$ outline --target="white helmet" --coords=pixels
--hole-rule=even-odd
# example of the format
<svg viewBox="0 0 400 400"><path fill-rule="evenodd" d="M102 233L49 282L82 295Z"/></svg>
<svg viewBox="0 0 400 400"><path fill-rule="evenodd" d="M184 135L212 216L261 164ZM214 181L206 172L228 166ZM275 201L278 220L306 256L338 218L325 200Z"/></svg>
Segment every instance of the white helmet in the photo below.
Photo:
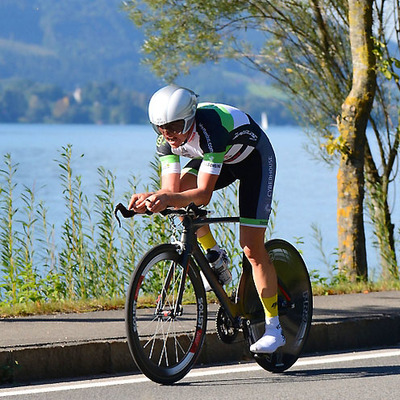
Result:
<svg viewBox="0 0 400 400"><path fill-rule="evenodd" d="M150 121L158 134L159 132L156 126L161 126L174 121L183 120L184 122L183 134L187 132L191 126L194 120L197 107L197 95L192 91L188 89L174 85L168 85L157 91L152 97L149 103L148 112Z"/></svg>

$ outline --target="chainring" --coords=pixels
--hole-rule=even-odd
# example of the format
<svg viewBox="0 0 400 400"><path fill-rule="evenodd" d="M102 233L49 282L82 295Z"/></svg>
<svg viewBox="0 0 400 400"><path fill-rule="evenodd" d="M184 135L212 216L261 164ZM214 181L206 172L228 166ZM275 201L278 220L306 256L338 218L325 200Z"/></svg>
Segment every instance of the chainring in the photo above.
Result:
<svg viewBox="0 0 400 400"><path fill-rule="evenodd" d="M220 306L217 313L216 318L216 325L217 335L220 340L225 343L230 344L235 340L237 336L239 331L237 327L234 327L232 322L226 313L224 307Z"/></svg>

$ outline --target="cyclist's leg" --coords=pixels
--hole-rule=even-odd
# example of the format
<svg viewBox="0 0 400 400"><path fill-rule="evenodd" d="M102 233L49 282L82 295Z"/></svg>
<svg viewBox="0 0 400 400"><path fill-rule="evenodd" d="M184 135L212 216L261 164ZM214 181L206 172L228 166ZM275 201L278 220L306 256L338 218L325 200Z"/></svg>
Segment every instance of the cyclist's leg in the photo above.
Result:
<svg viewBox="0 0 400 400"><path fill-rule="evenodd" d="M278 314L277 289L277 277L275 269L264 246L265 228L245 226L240 226L240 242L246 256L252 265L254 282L264 308L266 327L264 335L255 343L251 346L250 350L257 353L272 353L285 344L285 339L280 326Z"/></svg>
<svg viewBox="0 0 400 400"><path fill-rule="evenodd" d="M237 173L240 180L239 197L239 204L241 220L241 235L240 242L245 254L252 265L254 281L265 311L266 323L266 330L264 336L251 347L251 351L267 353L273 352L279 347L285 344L285 340L283 336L279 322L277 296L277 276L273 265L264 246L265 230L271 210L273 188L275 177L276 164L274 152L268 138L263 133L255 150L241 163Z"/></svg>
<svg viewBox="0 0 400 400"><path fill-rule="evenodd" d="M275 269L269 257L264 245L265 233L265 228L260 228L240 225L240 244L246 256L250 262L253 268L253 276L257 290L261 298L269 298L273 296L277 293L277 278ZM273 310L269 310L269 314L275 314Z"/></svg>

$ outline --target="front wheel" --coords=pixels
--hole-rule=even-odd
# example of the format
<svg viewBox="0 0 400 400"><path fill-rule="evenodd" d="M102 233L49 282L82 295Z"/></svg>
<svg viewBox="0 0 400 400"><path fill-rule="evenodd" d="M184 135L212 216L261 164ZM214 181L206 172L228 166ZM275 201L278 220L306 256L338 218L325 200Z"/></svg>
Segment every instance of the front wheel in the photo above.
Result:
<svg viewBox="0 0 400 400"><path fill-rule="evenodd" d="M180 262L181 258L175 246L171 244L163 244L154 248L147 253L139 263L132 276L126 300L125 315L128 342L131 353L138 367L150 379L161 384L172 384L185 376L190 370L198 357L205 338L207 318L207 307L206 296L200 275L194 264L190 260L187 275ZM183 277L187 278L184 282L184 295L181 304L177 304L179 290Z"/></svg>

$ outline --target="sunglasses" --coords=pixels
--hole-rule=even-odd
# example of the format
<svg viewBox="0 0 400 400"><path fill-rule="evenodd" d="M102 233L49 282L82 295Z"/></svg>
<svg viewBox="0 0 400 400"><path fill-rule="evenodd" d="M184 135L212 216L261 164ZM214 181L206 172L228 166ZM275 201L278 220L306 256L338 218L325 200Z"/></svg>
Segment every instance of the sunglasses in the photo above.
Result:
<svg viewBox="0 0 400 400"><path fill-rule="evenodd" d="M183 132L185 124L185 120L178 120L163 125L157 126L159 125L153 125L157 133L160 134L166 133L171 134L180 134Z"/></svg>

